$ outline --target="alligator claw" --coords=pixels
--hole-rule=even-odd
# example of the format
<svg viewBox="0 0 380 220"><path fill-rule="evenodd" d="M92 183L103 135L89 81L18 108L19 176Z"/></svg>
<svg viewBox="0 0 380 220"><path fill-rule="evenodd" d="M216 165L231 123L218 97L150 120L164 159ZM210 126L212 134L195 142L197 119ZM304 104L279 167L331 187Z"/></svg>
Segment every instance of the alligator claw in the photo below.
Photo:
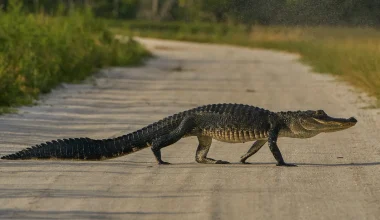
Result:
<svg viewBox="0 0 380 220"><path fill-rule="evenodd" d="M172 164L168 162L160 161L162 162L158 162L158 165L167 165Z"/></svg>
<svg viewBox="0 0 380 220"><path fill-rule="evenodd" d="M230 162L221 160L218 160L214 163L217 164L230 164Z"/></svg>

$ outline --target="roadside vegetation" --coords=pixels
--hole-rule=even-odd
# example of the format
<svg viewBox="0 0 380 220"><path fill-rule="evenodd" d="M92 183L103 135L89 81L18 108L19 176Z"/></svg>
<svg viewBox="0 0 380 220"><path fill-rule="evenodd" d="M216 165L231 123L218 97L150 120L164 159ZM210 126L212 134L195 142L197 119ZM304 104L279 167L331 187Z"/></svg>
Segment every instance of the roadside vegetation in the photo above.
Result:
<svg viewBox="0 0 380 220"><path fill-rule="evenodd" d="M40 0L36 1L26 0L0 0L0 106L13 106L29 104L41 93L47 92L61 82L78 82L99 68L106 66L139 64L149 53L134 40L124 44L114 39L115 34L215 43L230 44L250 47L280 50L300 54L302 60L310 65L318 72L334 74L367 92L380 100L380 24L380 2L376 0L324 0L320 1L310 0L289 0L285 1L271 0L140 0Z"/></svg>
<svg viewBox="0 0 380 220"><path fill-rule="evenodd" d="M12 107L23 105L32 104L39 94L48 92L60 83L65 82L79 82L100 68L108 66L125 66L141 64L146 57L150 55L142 46L133 40L123 43L116 40L113 35L106 27L101 19L95 18L90 10L74 10L53 16L42 13L27 13L22 10L23 5L10 1L6 12L0 11L0 113L12 111Z"/></svg>
<svg viewBox="0 0 380 220"><path fill-rule="evenodd" d="M371 95L377 97L380 101L380 31L376 29L367 27L337 27L317 26L313 27L291 26L234 25L222 24L200 23L166 22L117 22L113 21L108 25L113 26L113 32L119 34L130 34L139 36L191 41L228 44L269 49L281 50L300 54L303 61L311 65L317 72L334 74L369 93Z"/></svg>

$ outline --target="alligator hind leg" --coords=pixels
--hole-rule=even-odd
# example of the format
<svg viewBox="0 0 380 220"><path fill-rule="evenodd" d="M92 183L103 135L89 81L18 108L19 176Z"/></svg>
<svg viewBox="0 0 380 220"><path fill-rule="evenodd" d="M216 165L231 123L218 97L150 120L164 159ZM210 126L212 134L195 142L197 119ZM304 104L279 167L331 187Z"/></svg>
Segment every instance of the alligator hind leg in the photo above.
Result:
<svg viewBox="0 0 380 220"><path fill-rule="evenodd" d="M211 137L203 136L198 136L199 144L199 145L196 152L196 156L195 158L198 163L218 164L226 164L230 163L228 161L216 160L211 158L207 158L207 154L208 154L212 141L212 139Z"/></svg>
<svg viewBox="0 0 380 220"><path fill-rule="evenodd" d="M162 161L161 156L161 149L175 143L176 142L181 139L184 135L192 130L195 124L194 119L195 118L190 117L186 117L181 121L180 125L168 134L157 138L152 141L152 144L151 149L159 165L160 164L170 164L170 163Z"/></svg>
<svg viewBox="0 0 380 220"><path fill-rule="evenodd" d="M257 152L258 152L259 148L260 150L261 148L267 141L268 140L257 140L257 141L253 143L253 144L246 154L242 156L240 162L245 164L249 164L246 160Z"/></svg>

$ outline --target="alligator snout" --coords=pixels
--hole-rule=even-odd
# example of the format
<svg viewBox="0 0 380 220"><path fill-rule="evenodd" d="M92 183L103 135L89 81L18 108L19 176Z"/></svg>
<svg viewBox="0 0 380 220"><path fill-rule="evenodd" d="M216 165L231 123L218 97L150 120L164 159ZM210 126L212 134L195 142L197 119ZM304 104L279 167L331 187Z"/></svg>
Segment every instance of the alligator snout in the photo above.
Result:
<svg viewBox="0 0 380 220"><path fill-rule="evenodd" d="M357 121L354 117L350 117L348 120L348 121L353 123L357 123Z"/></svg>

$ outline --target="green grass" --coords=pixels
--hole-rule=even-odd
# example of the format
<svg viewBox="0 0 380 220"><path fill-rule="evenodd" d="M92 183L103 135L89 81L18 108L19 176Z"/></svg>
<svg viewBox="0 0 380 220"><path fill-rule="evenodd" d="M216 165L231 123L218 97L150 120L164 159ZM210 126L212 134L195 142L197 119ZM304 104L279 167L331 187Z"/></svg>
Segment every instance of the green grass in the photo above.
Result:
<svg viewBox="0 0 380 220"><path fill-rule="evenodd" d="M238 45L250 47L281 50L299 54L302 56L302 60L313 67L315 71L337 75L342 79L360 88L380 100L380 31L375 29L367 28L323 27L296 27L274 26L253 26L249 29L243 26L237 25L222 25L199 23L201 24L175 23L129 22L113 22L109 21L109 25L113 27L112 31L116 33L132 34L140 36L191 41L217 43Z"/></svg>
<svg viewBox="0 0 380 220"><path fill-rule="evenodd" d="M32 104L39 94L48 92L62 82L79 82L84 79L98 69L107 66L121 66L138 65L151 54L139 44L132 40L122 43L115 39L112 33L107 29L102 20L95 19L90 11L80 12L73 12L66 16L53 17L40 14L24 14L16 4L6 13L0 11L0 113L13 112L12 107Z"/></svg>

